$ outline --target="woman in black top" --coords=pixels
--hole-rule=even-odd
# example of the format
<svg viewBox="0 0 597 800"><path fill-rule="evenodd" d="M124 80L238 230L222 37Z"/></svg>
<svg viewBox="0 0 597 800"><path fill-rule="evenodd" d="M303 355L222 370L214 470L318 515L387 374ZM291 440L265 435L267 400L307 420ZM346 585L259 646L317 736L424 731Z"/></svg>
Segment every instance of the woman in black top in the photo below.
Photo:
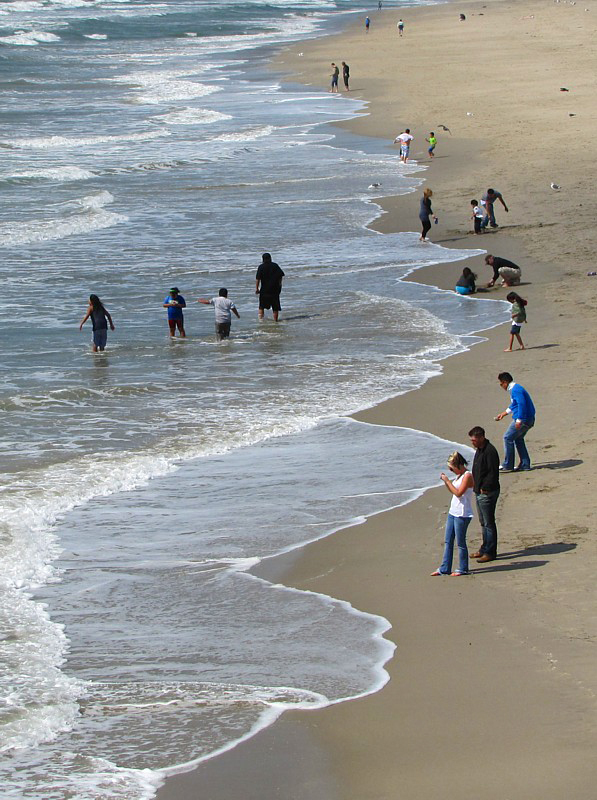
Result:
<svg viewBox="0 0 597 800"><path fill-rule="evenodd" d="M422 221L422 233L420 237L420 241L425 241L427 233L428 233L431 227L430 216L436 219L435 215L433 215L431 203L431 198L433 194L432 190L430 188L426 188L423 193L420 203L419 219Z"/></svg>
<svg viewBox="0 0 597 800"><path fill-rule="evenodd" d="M111 317L109 313L105 308L97 295L91 294L89 300L89 305L85 316L80 324L80 331L90 317L92 321L93 335L92 348L93 352L104 351L107 340L107 329L109 324L111 330L114 331L114 325Z"/></svg>

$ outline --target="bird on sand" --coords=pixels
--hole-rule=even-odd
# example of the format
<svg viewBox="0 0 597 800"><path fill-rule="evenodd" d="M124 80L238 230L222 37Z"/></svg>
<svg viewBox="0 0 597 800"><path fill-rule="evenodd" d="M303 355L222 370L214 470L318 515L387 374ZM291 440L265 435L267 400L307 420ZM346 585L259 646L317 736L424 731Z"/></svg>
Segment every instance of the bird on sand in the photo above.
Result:
<svg viewBox="0 0 597 800"><path fill-rule="evenodd" d="M558 190L562 187L553 182L551 182L550 187L554 190Z"/></svg>

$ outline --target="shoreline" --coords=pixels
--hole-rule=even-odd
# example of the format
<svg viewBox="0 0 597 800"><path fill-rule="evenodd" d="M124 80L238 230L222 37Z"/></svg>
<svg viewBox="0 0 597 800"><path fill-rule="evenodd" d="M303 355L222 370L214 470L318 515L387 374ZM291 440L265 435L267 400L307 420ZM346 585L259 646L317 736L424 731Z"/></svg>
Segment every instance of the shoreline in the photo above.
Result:
<svg viewBox="0 0 597 800"><path fill-rule="evenodd" d="M482 159L496 143L473 138L450 143L450 155L422 176L426 184L442 185L435 209L443 222L433 240L445 246L482 246L524 265L524 291L534 309L530 347L524 354L501 354L504 326L477 333L485 340L441 362L442 372L419 388L352 415L360 421L424 430L446 439L465 442L467 428L482 423L499 450L504 427L491 420L505 404L494 383L498 368L524 371L522 381L541 402L539 423L529 443L537 468L523 476L504 476L498 514L501 554L497 562L476 570L467 582L432 581L427 577L441 554L441 536L448 503L444 487L427 490L418 500L321 539L259 568L255 574L282 580L287 585L328 594L389 620L395 629L386 635L399 646L387 668L391 681L378 693L313 711L287 711L271 726L224 755L204 762L196 770L167 779L157 796L163 800L194 797L327 798L395 798L397 789L409 799L442 797L525 798L539 793L548 798L589 796L594 774L591 757L595 741L597 685L590 655L596 624L589 597L595 548L588 536L592 506L577 511L571 487L590 482L590 433L578 454L578 434L557 431L558 414L572 369L560 341L567 337L581 340L587 319L570 320L571 287L565 293L561 320L549 291L561 281L562 268L555 260L537 262L538 236L521 234L518 221L478 240L461 234L463 213L440 207L440 196L454 198L475 171L482 172ZM375 200L385 211L368 226L382 232L414 229L413 194ZM371 98L365 115L334 125L359 133L374 131L381 137L398 133L379 99ZM407 279L451 290L461 270L460 261L416 269ZM309 59L323 61L336 41L348 44L363 36L358 22L346 31L299 45ZM409 20L439 21L441 31L454 5L381 11L388 20L408 13ZM476 3L466 0L467 9L504 12L511 7L503 0ZM300 72L305 62L290 55L291 46L273 62ZM491 765L479 755L486 731L493 731ZM562 232L550 230L548 239L556 256L564 248ZM543 10L548 3L524 1L514 14ZM586 426L591 413L585 391L578 423ZM516 203L500 177L500 186L516 220ZM470 548L479 540L476 519L469 530ZM553 373L555 384L546 394L543 372ZM475 259L472 265L483 284L486 271ZM504 299L505 292L494 288L486 297Z"/></svg>

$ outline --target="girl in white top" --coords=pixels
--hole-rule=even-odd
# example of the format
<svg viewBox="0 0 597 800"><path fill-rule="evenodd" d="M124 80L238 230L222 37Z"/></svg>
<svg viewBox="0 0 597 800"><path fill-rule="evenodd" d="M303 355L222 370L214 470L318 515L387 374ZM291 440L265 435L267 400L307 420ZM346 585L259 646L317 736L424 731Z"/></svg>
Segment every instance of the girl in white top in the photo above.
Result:
<svg viewBox="0 0 597 800"><path fill-rule="evenodd" d="M438 569L431 574L434 576L445 575L460 576L469 574L468 563L468 552L466 540L467 529L473 516L472 506L473 488L473 478L471 472L467 470L467 460L456 450L448 459L448 467L457 477L452 481L446 474L441 473L440 477L453 496L448 514L445 531L445 545L442 563ZM459 568L452 572L454 539L456 539L459 555Z"/></svg>

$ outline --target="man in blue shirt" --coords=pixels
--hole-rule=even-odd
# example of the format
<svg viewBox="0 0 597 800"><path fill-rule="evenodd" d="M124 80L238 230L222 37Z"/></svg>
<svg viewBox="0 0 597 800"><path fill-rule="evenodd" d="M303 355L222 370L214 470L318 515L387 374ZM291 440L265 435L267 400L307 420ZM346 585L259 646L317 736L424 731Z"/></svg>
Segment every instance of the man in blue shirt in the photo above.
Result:
<svg viewBox="0 0 597 800"><path fill-rule="evenodd" d="M504 435L505 455L500 470L505 472L514 471L527 471L531 469L531 463L525 440L526 433L535 425L535 408L529 393L520 385L514 382L512 375L506 371L498 374L498 381L503 389L510 392L510 403L508 408L494 418L499 421L509 414L512 414L512 421ZM519 465L514 469L514 451L516 447L520 460Z"/></svg>
<svg viewBox="0 0 597 800"><path fill-rule="evenodd" d="M175 332L177 327L181 338L185 338L186 334L184 328L184 321L182 309L186 307L185 299L179 293L179 289L175 287L170 289L169 296L165 298L163 305L168 311L168 321L171 337L175 337Z"/></svg>

